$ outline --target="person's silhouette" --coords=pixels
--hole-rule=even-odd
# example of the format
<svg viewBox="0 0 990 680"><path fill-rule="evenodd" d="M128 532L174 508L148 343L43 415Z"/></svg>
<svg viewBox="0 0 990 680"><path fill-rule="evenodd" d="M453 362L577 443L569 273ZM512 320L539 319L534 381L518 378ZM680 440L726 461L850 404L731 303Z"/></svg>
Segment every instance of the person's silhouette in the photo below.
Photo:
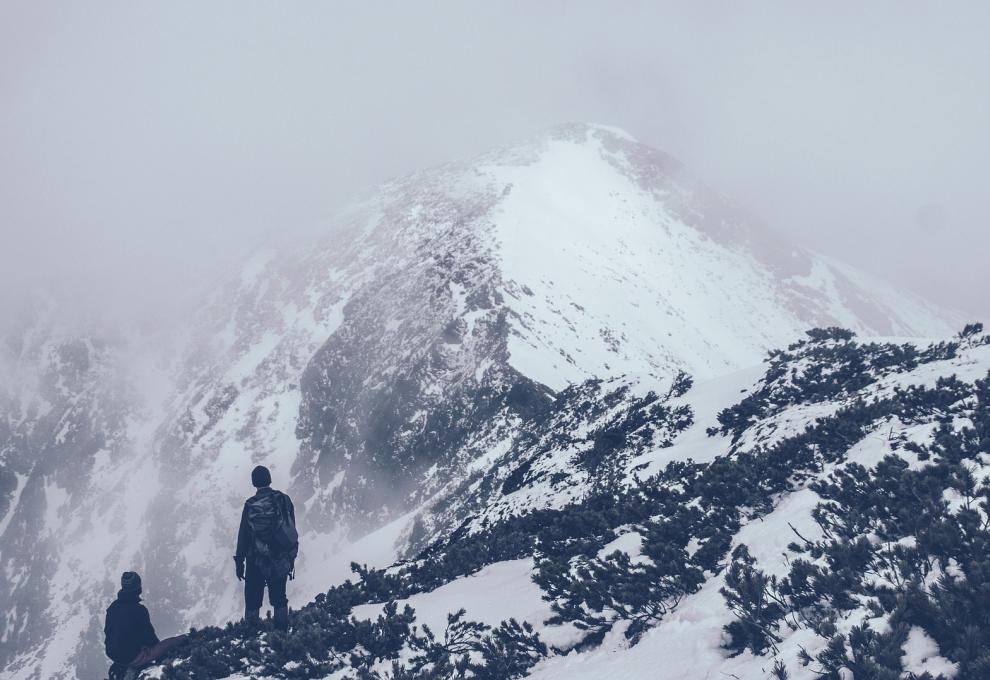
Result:
<svg viewBox="0 0 990 680"><path fill-rule="evenodd" d="M265 466L258 466L251 472L252 484L258 491L244 503L234 559L237 579L244 580L245 621L256 622L260 619L260 611L266 586L270 603L274 610L275 627L284 630L288 629L288 602L286 594L287 579L294 574L294 564L298 551L298 535L296 531L294 508L290 498L285 494L271 488L271 474Z"/></svg>
<svg viewBox="0 0 990 680"><path fill-rule="evenodd" d="M106 610L105 629L105 647L107 655L113 663L109 671L109 680L129 680L136 677L142 667L160 658L172 649L186 640L185 634L160 641L150 620L149 610L141 603L142 585L141 578L135 571L123 572L121 579L121 587L116 599Z"/></svg>

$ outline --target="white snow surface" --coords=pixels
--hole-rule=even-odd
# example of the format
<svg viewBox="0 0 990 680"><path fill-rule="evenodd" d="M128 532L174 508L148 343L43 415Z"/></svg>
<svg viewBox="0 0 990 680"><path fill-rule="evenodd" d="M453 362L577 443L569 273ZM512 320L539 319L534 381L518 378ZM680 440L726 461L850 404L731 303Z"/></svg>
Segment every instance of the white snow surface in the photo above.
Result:
<svg viewBox="0 0 990 680"><path fill-rule="evenodd" d="M765 368L759 365L698 383L685 396L672 399L671 406L690 405L694 414L694 423L687 429L678 435L672 446L647 452L631 460L628 465L629 476L645 479L665 468L669 462L692 460L697 463L707 463L727 451L730 445L729 439L723 435L709 436L707 430L718 425L717 417L720 412L740 401L762 376Z"/></svg>
<svg viewBox="0 0 990 680"><path fill-rule="evenodd" d="M957 665L940 656L938 645L924 630L917 626L912 626L904 645L904 655L902 662L905 672L921 675L927 672L936 677L942 675L948 678L955 677L958 671Z"/></svg>
<svg viewBox="0 0 990 680"><path fill-rule="evenodd" d="M954 330L920 302L831 259L799 250L789 254L790 264L809 273L780 277L780 263L760 258L761 252L779 247L740 247L740 240L778 238L751 230L723 201L715 200L686 211L679 207L685 193L701 193L677 170L659 168L673 174L660 186L642 183L642 173L657 171L656 164L674 161L646 155L642 146L597 127L578 127L539 139L528 163L518 163L512 154L498 155L480 164L478 174L492 182L502 198L491 216L516 329L510 340L511 363L523 373L555 389L588 377L629 373L668 374L674 365L703 380L758 363L768 349L788 345L812 325L838 325L866 334L944 335ZM719 219L719 230L710 229L712 219Z"/></svg>
<svg viewBox="0 0 990 680"><path fill-rule="evenodd" d="M541 599L541 590L532 581L533 560L528 558L497 563L486 567L471 575L459 578L428 593L414 595L407 599L397 601L400 609L407 604L416 610L418 623L428 625L435 634L441 635L447 623L447 616L462 608L466 609L466 619L497 626L501 621L513 618L520 622L524 621L543 628L543 623L551 614L549 605ZM353 608L353 615L359 619L376 618L381 611L384 604L369 604Z"/></svg>

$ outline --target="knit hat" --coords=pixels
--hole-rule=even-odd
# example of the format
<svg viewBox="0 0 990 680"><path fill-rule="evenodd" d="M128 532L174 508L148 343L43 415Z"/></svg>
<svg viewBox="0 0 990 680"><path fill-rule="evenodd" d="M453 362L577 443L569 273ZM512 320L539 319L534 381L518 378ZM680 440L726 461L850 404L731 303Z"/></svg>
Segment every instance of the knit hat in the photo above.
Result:
<svg viewBox="0 0 990 680"><path fill-rule="evenodd" d="M129 571L123 573L121 577L121 590L124 592L129 592L140 593L142 590L142 584L140 576L135 572Z"/></svg>
<svg viewBox="0 0 990 680"><path fill-rule="evenodd" d="M270 486L272 481L270 471L264 466L259 465L253 469L251 476L253 487L260 488Z"/></svg>

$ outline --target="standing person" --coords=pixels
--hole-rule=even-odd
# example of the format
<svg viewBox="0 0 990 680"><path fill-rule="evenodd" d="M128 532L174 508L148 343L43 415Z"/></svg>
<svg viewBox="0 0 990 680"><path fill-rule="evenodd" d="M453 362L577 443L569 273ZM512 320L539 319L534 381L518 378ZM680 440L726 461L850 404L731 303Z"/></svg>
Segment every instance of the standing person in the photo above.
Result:
<svg viewBox="0 0 990 680"><path fill-rule="evenodd" d="M269 601L274 610L274 623L276 628L283 631L288 629L288 607L286 588L288 578L294 575L294 562L298 552L298 536L295 526L294 506L286 494L271 488L271 475L267 468L259 465L251 472L252 484L258 491L245 502L241 518L236 551L234 558L237 579L244 580L245 622L259 622L264 591L267 586Z"/></svg>
<svg viewBox="0 0 990 680"><path fill-rule="evenodd" d="M109 671L110 680L125 680L136 677L142 667L158 659L185 640L187 636L181 635L160 641L151 622L148 610L141 602L142 584L140 576L135 572L129 571L123 573L117 599L107 608L104 631L106 653L113 663Z"/></svg>

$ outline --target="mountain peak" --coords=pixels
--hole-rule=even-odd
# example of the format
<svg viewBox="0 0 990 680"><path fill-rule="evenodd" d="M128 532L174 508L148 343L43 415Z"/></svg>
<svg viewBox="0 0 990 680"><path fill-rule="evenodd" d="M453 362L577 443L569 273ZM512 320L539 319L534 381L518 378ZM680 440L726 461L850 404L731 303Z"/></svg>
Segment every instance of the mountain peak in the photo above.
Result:
<svg viewBox="0 0 990 680"><path fill-rule="evenodd" d="M565 139L578 142L587 141L592 137L620 139L629 142L640 143L635 137L621 127L589 122L565 122L548 127L535 136L550 139Z"/></svg>

